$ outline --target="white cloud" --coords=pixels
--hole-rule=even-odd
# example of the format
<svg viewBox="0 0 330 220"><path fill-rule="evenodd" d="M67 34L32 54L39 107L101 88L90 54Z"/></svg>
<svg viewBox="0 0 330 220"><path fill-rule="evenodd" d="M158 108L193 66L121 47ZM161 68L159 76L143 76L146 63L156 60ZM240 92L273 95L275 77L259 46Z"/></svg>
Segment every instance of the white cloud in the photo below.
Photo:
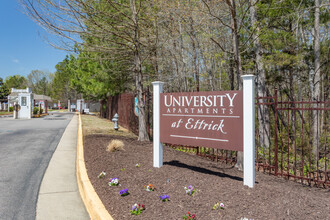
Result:
<svg viewBox="0 0 330 220"><path fill-rule="evenodd" d="M19 63L19 60L17 59L13 59L12 62L17 63Z"/></svg>

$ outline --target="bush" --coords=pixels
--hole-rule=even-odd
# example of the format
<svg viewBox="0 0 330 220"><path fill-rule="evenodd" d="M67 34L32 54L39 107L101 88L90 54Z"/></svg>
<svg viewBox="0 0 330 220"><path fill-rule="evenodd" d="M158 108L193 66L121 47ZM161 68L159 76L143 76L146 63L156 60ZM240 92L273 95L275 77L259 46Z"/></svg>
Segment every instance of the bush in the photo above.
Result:
<svg viewBox="0 0 330 220"><path fill-rule="evenodd" d="M39 108L40 107L34 107L33 110L33 114L36 115L38 114ZM41 115L43 113L43 109L41 107L40 112Z"/></svg>
<svg viewBox="0 0 330 220"><path fill-rule="evenodd" d="M34 107L33 109L33 113L34 115L38 114L38 107Z"/></svg>
<svg viewBox="0 0 330 220"><path fill-rule="evenodd" d="M9 111L12 112L13 112L13 107L9 107Z"/></svg>
<svg viewBox="0 0 330 220"><path fill-rule="evenodd" d="M107 147L107 151L110 152L119 151L124 149L124 143L122 141L118 140L112 140Z"/></svg>

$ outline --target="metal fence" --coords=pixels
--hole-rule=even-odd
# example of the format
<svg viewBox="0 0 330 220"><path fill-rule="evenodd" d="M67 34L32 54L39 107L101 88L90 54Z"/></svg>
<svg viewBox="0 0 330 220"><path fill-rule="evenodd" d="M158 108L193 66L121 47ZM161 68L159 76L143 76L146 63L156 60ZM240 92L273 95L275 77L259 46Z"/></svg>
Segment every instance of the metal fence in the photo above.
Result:
<svg viewBox="0 0 330 220"><path fill-rule="evenodd" d="M280 96L275 89L274 96L268 96L256 97L256 101L255 105L256 111L256 164L256 170L276 176L281 176L291 180L298 181L304 184L327 187L330 182L329 177L330 166L329 135L329 102L324 95L323 101L302 100L298 101L294 98L280 94ZM237 152L233 151L199 147L169 145L173 148L198 155L216 161L234 165L237 160Z"/></svg>
<svg viewBox="0 0 330 220"><path fill-rule="evenodd" d="M330 151L328 146L330 141L329 130L329 106L330 102L325 95L322 100L316 101L302 99L298 100L291 96L279 94L276 89L273 96L268 96L256 97L256 101L255 105L256 111L256 137L256 169L262 172L300 182L304 184L327 187L330 182ZM111 119L115 112L121 112L122 122L129 129L137 133L137 118L134 114L134 94L123 94L116 97L109 97L108 101L108 105L104 105L104 117ZM233 151L201 147L173 145L168 145L173 148L233 166L237 160L237 152ZM145 93L145 101L148 120L148 131L152 126L152 95L148 89Z"/></svg>
<svg viewBox="0 0 330 220"><path fill-rule="evenodd" d="M264 97L256 97L256 110L257 114L256 121L256 166L258 170L297 181L299 181L304 184L322 186L326 187L330 184L329 177L329 166L330 154L328 146L329 142L328 131L329 106L330 102L326 100L325 95L323 100L312 101L311 99L305 100L297 100L293 97L278 95L276 89L274 96Z"/></svg>

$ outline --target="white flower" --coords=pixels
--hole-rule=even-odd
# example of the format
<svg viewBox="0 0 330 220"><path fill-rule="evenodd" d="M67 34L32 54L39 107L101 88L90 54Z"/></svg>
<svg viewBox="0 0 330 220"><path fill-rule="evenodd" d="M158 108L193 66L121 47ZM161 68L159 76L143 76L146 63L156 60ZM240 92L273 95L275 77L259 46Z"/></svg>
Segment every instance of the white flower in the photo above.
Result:
<svg viewBox="0 0 330 220"><path fill-rule="evenodd" d="M111 186L118 185L119 181L119 179L117 178L112 178L111 180L110 178L109 186Z"/></svg>
<svg viewBox="0 0 330 220"><path fill-rule="evenodd" d="M220 207L223 208L224 208L224 204L222 203L220 203Z"/></svg>
<svg viewBox="0 0 330 220"><path fill-rule="evenodd" d="M98 176L98 178L101 178L105 176L106 174L106 172L102 171Z"/></svg>

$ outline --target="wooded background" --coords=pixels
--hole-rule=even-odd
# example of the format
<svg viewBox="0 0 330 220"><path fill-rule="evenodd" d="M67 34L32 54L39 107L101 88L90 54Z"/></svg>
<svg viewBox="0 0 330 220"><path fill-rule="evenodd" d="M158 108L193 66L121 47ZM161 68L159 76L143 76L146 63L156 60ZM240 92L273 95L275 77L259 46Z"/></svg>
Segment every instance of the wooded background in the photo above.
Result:
<svg viewBox="0 0 330 220"><path fill-rule="evenodd" d="M240 76L244 74L256 74L257 96L271 95L275 87L291 99L300 100L307 96L314 100L321 97L327 99L329 95L329 1L313 0L197 0L67 0L62 1L52 0L20 0L26 13L53 36L49 42L53 46L74 52L57 65L52 82L52 97L60 99L68 99L81 94L86 99L107 100L108 95L115 95L129 90L137 95L139 106L139 140L149 140L146 130L146 116L143 98L143 91L146 86L150 86L152 81L159 80L165 82L165 92L190 91L208 91L241 89L242 84ZM261 104L257 114L266 113L262 123L267 123L267 107Z"/></svg>

